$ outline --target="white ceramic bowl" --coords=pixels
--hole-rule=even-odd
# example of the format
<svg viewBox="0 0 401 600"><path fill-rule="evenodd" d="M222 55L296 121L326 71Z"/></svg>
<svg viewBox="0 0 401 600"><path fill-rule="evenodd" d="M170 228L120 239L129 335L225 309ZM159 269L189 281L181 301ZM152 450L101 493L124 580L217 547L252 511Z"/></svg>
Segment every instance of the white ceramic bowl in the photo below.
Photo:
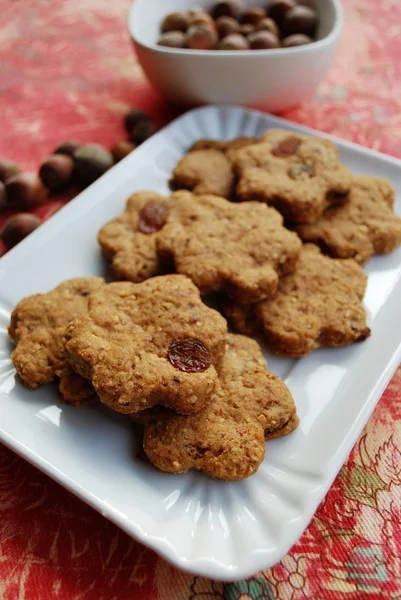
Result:
<svg viewBox="0 0 401 600"><path fill-rule="evenodd" d="M188 10L196 5L208 10L214 2L210 0L136 0L131 7L129 17L129 30L141 65L150 82L167 98L176 103L185 105L214 104L241 104L262 107L271 112L278 112L296 105L310 97L319 83L325 76L332 62L342 32L343 16L339 0L318 0L320 23L316 43L295 48L251 51L201 51L167 48L156 45L162 20L168 13L180 10ZM269 1L245 0L244 4L249 7L266 6Z"/></svg>

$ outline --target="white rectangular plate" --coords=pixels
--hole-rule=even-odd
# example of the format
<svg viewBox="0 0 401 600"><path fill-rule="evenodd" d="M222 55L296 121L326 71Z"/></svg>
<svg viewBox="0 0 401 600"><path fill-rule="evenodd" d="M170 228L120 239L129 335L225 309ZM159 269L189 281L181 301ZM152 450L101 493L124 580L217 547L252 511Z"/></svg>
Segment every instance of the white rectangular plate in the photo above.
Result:
<svg viewBox="0 0 401 600"><path fill-rule="evenodd" d="M88 503L131 535L183 569L219 580L234 580L247 577L278 562L302 534L345 460L401 359L401 320L398 315L401 302L401 250L387 257L376 257L368 264L369 281L365 304L373 334L369 341L344 349L320 350L301 360L279 359L266 354L271 370L284 378L294 395L301 420L300 428L289 437L267 443L265 460L257 474L242 482L230 483L210 480L198 473L179 476L163 474L137 459L138 443L130 425L122 418L101 409L85 408L77 410L59 403L55 388L48 386L32 394L16 382L6 330L12 308L24 296L49 290L66 278L105 274L96 238L99 227L122 211L127 197L134 191L146 189L168 192L168 180L175 163L193 142L202 137L228 139L243 135L257 136L270 127L281 127L309 133L316 133L262 113L229 107L206 107L186 114L151 139L84 192L0 261L0 440ZM335 139L339 144L343 161L355 173L376 174L389 178L398 191L397 210L401 213L401 162Z"/></svg>

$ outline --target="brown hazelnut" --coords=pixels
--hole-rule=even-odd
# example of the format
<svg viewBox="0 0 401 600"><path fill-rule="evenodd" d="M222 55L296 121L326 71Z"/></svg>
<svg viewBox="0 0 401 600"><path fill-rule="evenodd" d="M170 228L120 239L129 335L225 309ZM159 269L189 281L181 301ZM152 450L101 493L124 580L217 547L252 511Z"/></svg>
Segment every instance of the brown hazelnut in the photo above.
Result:
<svg viewBox="0 0 401 600"><path fill-rule="evenodd" d="M191 14L190 27L194 25L206 25L212 28L216 27L215 26L215 23L213 19L207 12L200 10L196 11L195 11Z"/></svg>
<svg viewBox="0 0 401 600"><path fill-rule="evenodd" d="M280 37L280 31L275 21L268 17L261 20L260 20L256 26L256 31L269 31L278 37Z"/></svg>
<svg viewBox="0 0 401 600"><path fill-rule="evenodd" d="M313 43L314 40L308 36L306 36L302 34L294 34L283 39L282 42L282 47L286 48L299 46L306 45L312 43Z"/></svg>
<svg viewBox="0 0 401 600"><path fill-rule="evenodd" d="M144 142L157 132L157 128L155 124L151 121L143 121L138 123L133 127L130 133L130 138L135 145L138 146Z"/></svg>
<svg viewBox="0 0 401 600"><path fill-rule="evenodd" d="M296 6L295 0L271 0L268 6L267 12L268 16L274 20L278 25L281 29L285 16L286 12Z"/></svg>
<svg viewBox="0 0 401 600"><path fill-rule="evenodd" d="M59 191L66 188L70 184L74 167L74 162L72 158L64 154L54 154L47 158L40 168L39 175L45 186L52 192Z"/></svg>
<svg viewBox="0 0 401 600"><path fill-rule="evenodd" d="M78 142L74 140L69 140L59 145L53 152L53 154L63 154L68 156L73 157L75 151L79 148L81 144Z"/></svg>
<svg viewBox="0 0 401 600"><path fill-rule="evenodd" d="M112 149L111 148L111 153L113 156L115 163L117 163L130 154L136 147L131 141L122 140L114 145Z"/></svg>
<svg viewBox="0 0 401 600"><path fill-rule="evenodd" d="M143 111L139 109L132 109L125 114L124 121L125 128L128 134L136 124L141 121L150 121L151 117Z"/></svg>
<svg viewBox="0 0 401 600"><path fill-rule="evenodd" d="M4 183L5 182L12 177L22 172L21 168L13 161L5 159L0 160L0 181Z"/></svg>
<svg viewBox="0 0 401 600"><path fill-rule="evenodd" d="M6 247L10 249L16 245L41 225L42 222L40 218L34 215L25 213L20 213L8 219L5 224L0 234L0 238Z"/></svg>
<svg viewBox="0 0 401 600"><path fill-rule="evenodd" d="M157 44L161 46L173 48L184 48L186 43L186 38L184 33L180 31L168 31L170 32L163 33L158 40Z"/></svg>
<svg viewBox="0 0 401 600"><path fill-rule="evenodd" d="M3 182L0 182L0 210L2 210L6 205L6 195L5 186Z"/></svg>
<svg viewBox="0 0 401 600"><path fill-rule="evenodd" d="M213 7L211 11L212 16L215 20L222 16L228 16L238 20L242 7L242 3L238 0L218 0Z"/></svg>
<svg viewBox="0 0 401 600"><path fill-rule="evenodd" d="M250 47L247 39L239 34L232 34L227 36L220 41L218 45L218 50L228 50L232 51L249 50Z"/></svg>
<svg viewBox="0 0 401 600"><path fill-rule="evenodd" d="M9 179L8 179L5 185L7 202L7 207L12 208L22 207L30 209L40 206L46 202L48 192L41 180L35 173L21 173Z"/></svg>
<svg viewBox="0 0 401 600"><path fill-rule="evenodd" d="M286 37L293 34L302 34L310 36L313 36L315 32L317 24L317 13L312 9L305 6L295 6L295 7L286 12L283 25L283 31Z"/></svg>
<svg viewBox="0 0 401 600"><path fill-rule="evenodd" d="M196 50L210 50L215 49L218 40L218 36L216 30L206 25L195 25L190 27L187 33L186 41L188 48Z"/></svg>
<svg viewBox="0 0 401 600"><path fill-rule="evenodd" d="M243 23L249 23L256 26L260 21L266 17L266 11L261 8L251 8L244 12L241 19Z"/></svg>
<svg viewBox="0 0 401 600"><path fill-rule="evenodd" d="M106 172L114 163L111 153L101 146L97 144L90 144L82 145L74 154L75 168L75 172L77 180L80 185L87 186L91 184Z"/></svg>
<svg viewBox="0 0 401 600"><path fill-rule="evenodd" d="M251 49L256 50L270 49L274 49L280 47L280 41L278 37L269 31L258 31L248 36L248 39Z"/></svg>
<svg viewBox="0 0 401 600"><path fill-rule="evenodd" d="M239 32L240 25L239 25L238 21L230 17L223 16L216 20L216 28L220 38L221 39L231 34Z"/></svg>
<svg viewBox="0 0 401 600"><path fill-rule="evenodd" d="M246 37L255 31L255 27L252 25L248 23L240 25L239 32L242 35Z"/></svg>
<svg viewBox="0 0 401 600"><path fill-rule="evenodd" d="M181 12L177 12L171 13L165 17L162 23L161 28L162 33L173 31L180 31L185 33L189 27L191 18L188 12L179 11Z"/></svg>

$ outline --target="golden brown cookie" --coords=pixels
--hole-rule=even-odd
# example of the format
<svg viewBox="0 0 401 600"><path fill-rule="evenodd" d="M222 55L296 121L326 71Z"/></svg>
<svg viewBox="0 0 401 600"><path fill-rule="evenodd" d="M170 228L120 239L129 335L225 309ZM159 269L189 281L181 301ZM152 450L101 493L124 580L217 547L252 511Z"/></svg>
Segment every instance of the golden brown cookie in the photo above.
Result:
<svg viewBox="0 0 401 600"><path fill-rule="evenodd" d="M234 169L239 178L236 193L239 200L245 201L256 200L273 205L288 219L296 223L314 223L329 205L347 200L344 196L350 189L352 177L347 168L340 163L337 148L330 140L311 137L283 130L269 130L264 137L264 142L238 150L234 159Z"/></svg>
<svg viewBox="0 0 401 600"><path fill-rule="evenodd" d="M255 473L263 460L265 451L265 440L288 434L298 426L298 419L293 399L286 385L276 376L268 372L261 350L256 342L243 336L229 334L226 352L219 371L221 388L210 404L197 414L187 416L177 415L170 410L161 408L152 409L136 414L133 420L145 424L144 449L151 462L160 470L171 473L184 473L192 469L200 470L212 477L225 480L240 480Z"/></svg>
<svg viewBox="0 0 401 600"><path fill-rule="evenodd" d="M292 271L295 266L302 245L297 235L284 228L281 215L274 209L260 203L246 203L234 204L222 198L210 195L196 196L189 192L181 191L173 194L170 201L170 209L167 222L157 239L158 252L162 259L174 262L176 271L189 277L195 283L202 293L225 292L231 297L239 302L256 302L273 295L277 288L279 276Z"/></svg>
<svg viewBox="0 0 401 600"><path fill-rule="evenodd" d="M196 194L215 194L223 197L230 198L233 191L234 183L234 177L230 160L219 150L211 148L192 151L187 154L182 158L174 169L171 184L172 189L182 189L189 190Z"/></svg>
<svg viewBox="0 0 401 600"><path fill-rule="evenodd" d="M218 389L218 377L215 369L225 352L227 325L225 319L218 313L202 303L198 290L188 278L178 275L167 275L163 277L156 277L139 284L129 282L111 283L89 298L88 315L74 320L65 331L65 346L70 364L76 372L91 381L101 401L118 412L130 414L157 404L162 404L184 414L198 411L206 405Z"/></svg>
<svg viewBox="0 0 401 600"><path fill-rule="evenodd" d="M225 153L230 160L232 160L239 149L262 142L259 138L253 137L242 136L229 141L214 140L208 139L203 139L199 140L190 148L190 152L197 150L214 149Z"/></svg>
<svg viewBox="0 0 401 600"><path fill-rule="evenodd" d="M18 304L12 313L9 328L9 334L16 346L12 354L12 359L21 381L25 386L33 390L58 378L60 392L64 401L74 404L78 404L92 400L94 396L94 391L90 385L78 375L73 372L66 362L66 358L63 342L63 338L67 325L74 319L87 313L89 299L92 294L105 286L104 280L97 277L71 279L63 283L50 292L27 297Z"/></svg>
<svg viewBox="0 0 401 600"><path fill-rule="evenodd" d="M159 231L163 226L166 220L168 212L168 198L154 192L145 191L134 194L128 199L124 213L101 228L98 235L98 240L105 256L110 262L117 279L131 281L138 283L163 272L163 268L158 259L156 251L156 239Z"/></svg>
<svg viewBox="0 0 401 600"><path fill-rule="evenodd" d="M225 313L239 331L246 333L256 332L262 330L270 347L279 354L297 357L306 355L320 347L333 347L349 345L365 339L371 334L366 322L366 314L362 304L367 282L367 276L359 265L352 259L332 259L321 254L319 248L312 244L308 244L303 247L300 259L294 272L280 280L276 296L259 304L250 306L227 304Z"/></svg>
<svg viewBox="0 0 401 600"><path fill-rule="evenodd" d="M333 257L346 258L353 258L361 264L365 263L375 254L385 254L390 253L401 244L401 219L395 215L392 209L395 196L395 190L385 178L361 176L354 178L347 202L343 205L333 206L327 209L316 223L297 226L297 232L304 241L317 243Z"/></svg>

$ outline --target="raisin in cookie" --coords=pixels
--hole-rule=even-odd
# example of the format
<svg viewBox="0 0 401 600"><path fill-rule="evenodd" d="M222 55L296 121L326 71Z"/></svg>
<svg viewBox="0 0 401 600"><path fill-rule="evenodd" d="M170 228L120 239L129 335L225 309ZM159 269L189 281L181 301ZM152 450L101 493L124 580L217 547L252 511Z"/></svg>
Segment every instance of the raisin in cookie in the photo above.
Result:
<svg viewBox="0 0 401 600"><path fill-rule="evenodd" d="M176 271L191 278L202 293L227 292L229 296L240 302L256 302L273 295L277 288L279 276L292 271L298 258L302 244L297 235L284 228L281 215L274 209L258 202L233 204L222 198L209 195L197 196L185 191L173 193L170 202L170 208L167 222L157 239L158 252L162 259L174 262Z"/></svg>
<svg viewBox="0 0 401 600"><path fill-rule="evenodd" d="M145 424L144 449L151 462L160 470L171 473L184 473L192 469L199 470L214 478L233 481L243 479L255 473L263 460L265 452L265 440L288 434L298 426L298 419L293 399L286 385L276 376L268 372L261 350L256 342L243 336L228 335L227 350L219 370L220 389L209 405L195 415L183 416L163 408L150 409L134 415L134 421Z"/></svg>
<svg viewBox="0 0 401 600"><path fill-rule="evenodd" d="M92 383L101 401L118 412L130 414L161 403L181 413L193 413L204 407L218 390L218 377L215 369L224 354L226 342L227 324L222 316L202 303L198 290L188 278L178 275L167 275L163 277L156 277L139 284L128 282L111 283L90 297L87 315L73 321L66 330L65 343L68 359L74 370Z"/></svg>
<svg viewBox="0 0 401 600"><path fill-rule="evenodd" d="M401 219L395 215L392 208L395 196L394 189L385 178L361 176L354 178L347 202L343 205L333 206L327 209L316 223L297 226L297 232L304 241L317 243L333 257L344 258L353 258L361 264L365 263L375 254L385 254L390 253L401 244Z"/></svg>
<svg viewBox="0 0 401 600"><path fill-rule="evenodd" d="M271 130L264 135L264 142L243 148L236 153L234 160L234 169L239 178L236 193L239 200L245 201L256 200L273 205L289 220L296 223L312 223L318 219L326 208L333 203L346 201L345 195L350 189L352 177L348 169L340 163L337 147L329 140L311 137L283 130Z"/></svg>
<svg viewBox="0 0 401 600"><path fill-rule="evenodd" d="M294 272L280 280L276 297L255 305L235 305L227 303L225 313L239 331L247 334L260 330L264 332L268 345L279 354L297 357L306 355L319 347L333 347L349 345L365 339L371 334L366 322L366 314L362 304L367 282L367 277L362 268L352 259L332 259L321 254L320 250L314 244L308 244L303 247L300 259Z"/></svg>

